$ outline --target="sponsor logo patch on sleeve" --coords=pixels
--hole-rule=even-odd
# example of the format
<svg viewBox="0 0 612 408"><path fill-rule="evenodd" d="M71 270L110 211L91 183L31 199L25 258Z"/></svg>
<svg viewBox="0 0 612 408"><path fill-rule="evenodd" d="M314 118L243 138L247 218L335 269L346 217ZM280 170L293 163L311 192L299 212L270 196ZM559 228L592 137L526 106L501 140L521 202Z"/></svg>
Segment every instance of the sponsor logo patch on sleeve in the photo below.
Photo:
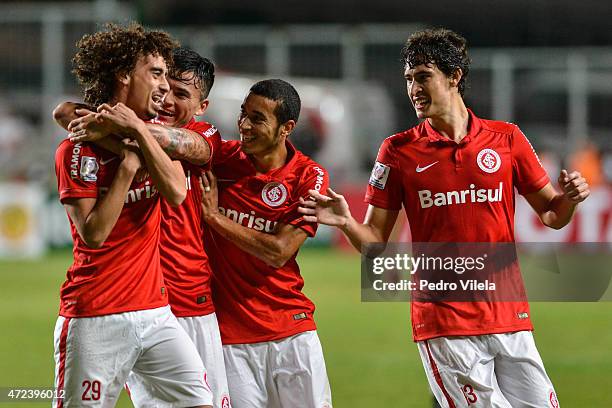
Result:
<svg viewBox="0 0 612 408"><path fill-rule="evenodd" d="M374 166L369 180L369 184L376 188L383 190L385 188L388 178L390 170L390 167L377 161Z"/></svg>
<svg viewBox="0 0 612 408"><path fill-rule="evenodd" d="M99 166L95 157L83 156L81 157L80 176L84 181L93 182L97 181L97 174Z"/></svg>

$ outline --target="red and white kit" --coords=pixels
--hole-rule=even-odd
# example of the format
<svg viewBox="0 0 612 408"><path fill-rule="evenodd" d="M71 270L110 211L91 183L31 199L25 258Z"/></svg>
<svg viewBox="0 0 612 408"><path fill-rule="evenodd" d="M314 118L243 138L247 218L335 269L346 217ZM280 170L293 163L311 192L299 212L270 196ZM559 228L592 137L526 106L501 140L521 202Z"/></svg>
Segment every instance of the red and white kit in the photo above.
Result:
<svg viewBox="0 0 612 408"><path fill-rule="evenodd" d="M168 298L171 310L196 346L206 370L206 380L214 395L213 407L229 408L229 396L220 333L211 294L211 268L203 241L203 228L201 202L202 193L199 179L202 173L208 166L198 166L185 161L181 161L185 173L187 185L187 195L182 204L176 207L169 205L166 200L161 199L161 220L160 251L161 267L168 291ZM198 133L206 140L214 135L219 138L217 129L209 123L192 120L184 128ZM128 387L133 390L137 387L146 393L147 388L142 386L142 382L138 375L131 375L128 381ZM148 400L153 402L157 399L156 395L148 395Z"/></svg>
<svg viewBox="0 0 612 408"><path fill-rule="evenodd" d="M169 398L194 404L211 404L211 394L203 380L204 370L194 346L169 310L167 289L163 280L159 255L160 214L159 194L149 178L139 182L134 181L131 185L118 221L100 249L86 247L69 217L74 246L74 261L61 288L60 313L55 333L56 387L65 390L66 399L57 401L57 405L109 406L114 404L130 370L137 372ZM111 153L88 143L74 143L64 139L56 151L55 166L61 202L73 198L100 198L108 191L121 160ZM167 359L172 359L174 364L167 364ZM156 332L164 334L156 338Z"/></svg>
<svg viewBox="0 0 612 408"><path fill-rule="evenodd" d="M192 164L186 161L181 161L187 181L187 195L181 206L173 207L165 200L161 200L161 214L162 218L160 242L160 249L161 265L165 281L169 289L169 303L174 314L178 317L201 316L214 313L215 309L211 297L210 281L211 277L211 268L202 238L203 231L201 201L202 193L199 182L202 173L208 166L203 167ZM193 119L184 128L198 133L206 140L214 135L218 135L217 129L208 122L198 122Z"/></svg>
<svg viewBox="0 0 612 408"><path fill-rule="evenodd" d="M313 314L316 306L300 291L304 284L296 259L297 252L283 267L276 268L245 252L213 230L206 230L206 244L215 273L213 277L213 293L223 341L228 381L233 405L237 407L250 405L236 405L241 401L260 401L262 406L274 406L274 401L266 401L267 395L277 393L282 402L285 394L302 401L303 407L331 406L331 397L320 343L315 333L306 339L297 335L316 330ZM311 236L315 235L317 224L305 222L297 210L300 197L308 197L308 189L325 191L329 182L327 172L319 165L287 143L287 163L282 167L259 175L247 155L241 151L239 141L223 141L218 137L214 142L213 171L217 177L219 188L219 209L222 214L245 227L270 234L278 223L291 225L301 229ZM295 356L296 360L303 359L300 366L290 370L282 363L281 350L290 353L293 347L282 345L288 339L303 342L302 356ZM284 386L290 377L300 378L301 387ZM267 363L259 369L248 363L252 357ZM271 383L262 377L261 368L268 378L276 378ZM268 393L269 387L275 387L274 392Z"/></svg>
<svg viewBox="0 0 612 408"><path fill-rule="evenodd" d="M509 123L480 119L469 110L469 132L459 144L439 134L426 120L414 128L387 138L380 148L367 190L366 201L376 207L391 210L405 209L414 242L514 242L514 227L515 187L522 195L538 191L548 183L549 179L529 142L517 126ZM411 306L413 337L419 342L440 337L485 335L529 331L533 329L529 316L529 307L526 301L491 302L413 302ZM452 365L454 352L440 350L433 350L434 360L423 358L434 393L444 385L436 379L447 374L465 385L469 381L466 373L456 372ZM508 370L517 367L516 381L533 381L531 387L548 399L547 394L552 387L547 376L540 381L521 373L518 365L508 365ZM465 406L465 400L459 387L449 392L449 406ZM522 282L520 271L516 268L515 282ZM449 358L437 361L434 369L430 363L445 355ZM437 347L438 342L428 341L429 349ZM469 368L481 363L474 359ZM469 337L464 337L468 343L476 341ZM540 363L537 369L545 373L538 356ZM487 407L488 401L481 402Z"/></svg>

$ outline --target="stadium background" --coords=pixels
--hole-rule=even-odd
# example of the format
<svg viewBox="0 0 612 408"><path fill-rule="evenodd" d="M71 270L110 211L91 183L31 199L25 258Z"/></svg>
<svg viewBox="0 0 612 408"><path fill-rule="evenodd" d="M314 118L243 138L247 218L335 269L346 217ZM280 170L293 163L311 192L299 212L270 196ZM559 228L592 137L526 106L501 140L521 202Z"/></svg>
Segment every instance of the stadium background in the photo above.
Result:
<svg viewBox="0 0 612 408"><path fill-rule="evenodd" d="M290 78L305 101L298 131L293 137L296 144L331 170L333 186L346 195L359 213L365 183L381 139L417 123L406 94L398 53L406 37L416 29L444 24L468 38L473 62L466 102L478 115L518 123L530 139L554 179L561 165L584 172L593 188L593 196L584 204L572 225L561 231L542 229L522 199L517 202L517 236L523 241L612 242L612 114L612 31L606 16L610 6L601 1L497 1L473 0L459 6L450 0L409 4L387 0L373 2L335 1L287 2L283 7L272 1L211 0L204 2L157 0L131 2L101 0L93 2L0 2L0 174L0 326L0 387L51 387L53 374L52 333L58 305L58 290L70 261L69 236L65 214L57 201L53 171L53 151L63 135L50 121L50 111L61 100L78 99L79 91L69 69L76 40L105 21L138 20L149 26L167 29L185 44L215 61L218 75L205 119L217 124L226 138L235 136L235 118L242 98L253 81L266 77ZM400 303L360 303L359 259L335 232L325 228L300 256L307 292L318 306L317 320L326 358L336 406L424 407L430 405L425 376L410 336L408 305ZM532 308L536 340L564 407L612 407L609 387L612 383L612 304L602 303L535 303Z"/></svg>

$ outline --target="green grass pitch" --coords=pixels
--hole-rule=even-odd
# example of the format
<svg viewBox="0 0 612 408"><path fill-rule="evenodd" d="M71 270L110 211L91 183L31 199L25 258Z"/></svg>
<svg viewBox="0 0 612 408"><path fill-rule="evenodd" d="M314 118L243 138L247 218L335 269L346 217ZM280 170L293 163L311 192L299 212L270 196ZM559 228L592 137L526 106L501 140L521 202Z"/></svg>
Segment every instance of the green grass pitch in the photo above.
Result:
<svg viewBox="0 0 612 408"><path fill-rule="evenodd" d="M316 320L326 359L335 407L430 407L430 396L416 347L411 338L408 303L360 303L360 286L359 257L323 249L307 248L300 253L299 260L306 283L304 289L317 306ZM37 261L0 261L0 387L51 387L53 380L53 330L57 314L59 288L71 259L69 251L56 251ZM562 407L612 407L612 302L594 303L533 303L532 310L536 341L548 372L554 382ZM49 406L48 404L20 403L16 404L2 403L0 408ZM126 407L132 406L124 395L117 406Z"/></svg>

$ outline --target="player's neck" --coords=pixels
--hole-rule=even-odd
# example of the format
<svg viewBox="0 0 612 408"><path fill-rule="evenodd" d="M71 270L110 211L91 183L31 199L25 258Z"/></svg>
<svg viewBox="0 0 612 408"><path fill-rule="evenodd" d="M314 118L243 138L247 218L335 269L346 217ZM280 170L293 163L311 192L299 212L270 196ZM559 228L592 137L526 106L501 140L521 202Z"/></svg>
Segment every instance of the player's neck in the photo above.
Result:
<svg viewBox="0 0 612 408"><path fill-rule="evenodd" d="M467 135L469 123L469 113L462 99L459 96L459 100L453 102L448 110L442 114L427 119L432 127L442 135L451 139L458 143Z"/></svg>
<svg viewBox="0 0 612 408"><path fill-rule="evenodd" d="M285 143L281 143L272 151L255 154L248 155L256 170L258 174L264 174L274 169L284 166L287 160L287 148Z"/></svg>
<svg viewBox="0 0 612 408"><path fill-rule="evenodd" d="M110 98L108 102L109 105L113 106L118 103L122 103L126 104L126 102L128 98L128 87L121 84L122 83L117 83L114 89L113 95Z"/></svg>

